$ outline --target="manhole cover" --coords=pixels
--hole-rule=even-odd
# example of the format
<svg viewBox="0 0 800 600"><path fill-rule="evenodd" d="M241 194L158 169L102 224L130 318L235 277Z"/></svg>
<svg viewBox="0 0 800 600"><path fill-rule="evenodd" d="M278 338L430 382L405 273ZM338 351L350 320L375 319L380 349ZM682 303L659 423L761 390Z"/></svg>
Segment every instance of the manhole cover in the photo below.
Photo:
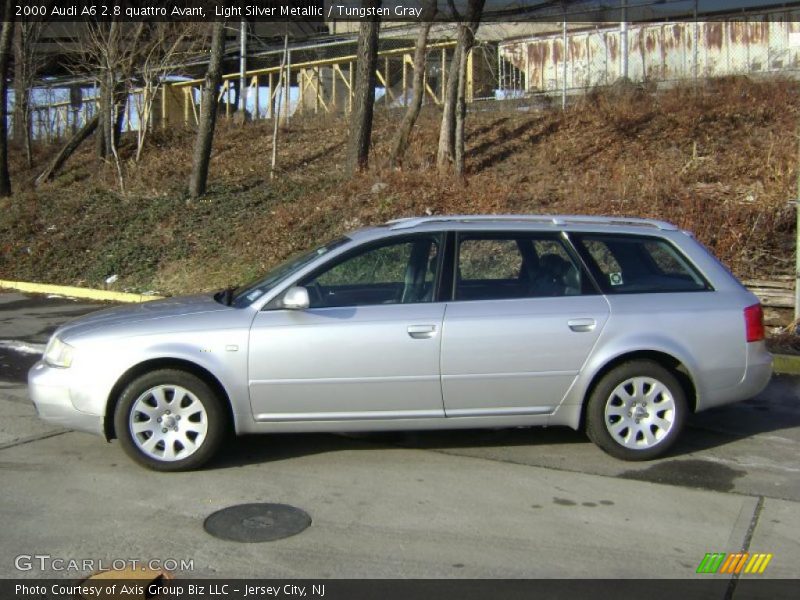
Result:
<svg viewBox="0 0 800 600"><path fill-rule="evenodd" d="M305 511L288 505L267 503L252 503L229 507L218 511L210 515L204 522L204 528L211 535L221 539L240 542L266 542L285 538L298 534L307 528L311 523L311 518Z"/></svg>

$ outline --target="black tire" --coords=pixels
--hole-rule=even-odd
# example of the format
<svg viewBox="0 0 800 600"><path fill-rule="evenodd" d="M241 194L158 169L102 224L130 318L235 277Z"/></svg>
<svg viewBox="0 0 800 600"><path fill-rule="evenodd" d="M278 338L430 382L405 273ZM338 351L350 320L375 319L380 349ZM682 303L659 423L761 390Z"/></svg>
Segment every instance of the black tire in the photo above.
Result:
<svg viewBox="0 0 800 600"><path fill-rule="evenodd" d="M115 433L127 455L139 464L156 471L172 472L197 469L213 457L222 443L228 430L228 419L220 400L214 390L200 378L185 371L174 369L164 369L153 371L140 376L128 384L120 395L114 414ZM135 433L131 428L141 423L140 431Z"/></svg>
<svg viewBox="0 0 800 600"><path fill-rule="evenodd" d="M603 376L591 392L586 409L586 433L593 442L611 456L628 461L650 460L661 456L675 443L686 422L688 407L684 390L674 373L658 363L648 360L634 360L617 366ZM659 389L656 383L664 387Z"/></svg>

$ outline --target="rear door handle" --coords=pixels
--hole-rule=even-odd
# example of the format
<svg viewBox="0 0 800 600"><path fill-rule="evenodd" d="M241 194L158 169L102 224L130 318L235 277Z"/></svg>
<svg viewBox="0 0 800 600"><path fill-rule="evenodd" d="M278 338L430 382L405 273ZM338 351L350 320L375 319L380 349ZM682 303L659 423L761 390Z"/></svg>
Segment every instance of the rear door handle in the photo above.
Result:
<svg viewBox="0 0 800 600"><path fill-rule="evenodd" d="M415 339L426 339L431 338L435 335L436 329L436 325L409 325L407 331L409 336Z"/></svg>
<svg viewBox="0 0 800 600"><path fill-rule="evenodd" d="M571 330L575 332L590 332L594 330L596 326L596 321L591 318L578 318L576 319L572 319L568 321L568 325Z"/></svg>

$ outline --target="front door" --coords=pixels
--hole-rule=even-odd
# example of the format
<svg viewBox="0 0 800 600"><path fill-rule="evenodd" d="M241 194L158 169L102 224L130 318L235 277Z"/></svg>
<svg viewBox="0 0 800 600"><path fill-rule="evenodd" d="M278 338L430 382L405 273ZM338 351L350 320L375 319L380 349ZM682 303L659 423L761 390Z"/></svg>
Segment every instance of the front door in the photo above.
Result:
<svg viewBox="0 0 800 600"><path fill-rule="evenodd" d="M440 263L441 240L439 234L426 234L385 240L347 254L297 283L308 289L312 304L305 310L278 309L260 311L252 325L249 348L249 382L252 411L256 420L339 420L438 417L444 417L439 368L440 349L444 304L434 302Z"/></svg>

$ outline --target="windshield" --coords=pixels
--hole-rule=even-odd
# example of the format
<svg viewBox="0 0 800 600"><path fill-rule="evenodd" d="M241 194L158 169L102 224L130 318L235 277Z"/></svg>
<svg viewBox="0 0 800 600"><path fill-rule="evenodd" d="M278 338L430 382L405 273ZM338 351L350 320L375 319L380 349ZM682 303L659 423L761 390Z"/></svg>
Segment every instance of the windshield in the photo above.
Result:
<svg viewBox="0 0 800 600"><path fill-rule="evenodd" d="M295 255L275 267L255 281L239 287L232 291L231 305L238 307L248 306L268 292L278 284L293 273L301 269L319 257L350 241L348 237L343 237L318 247L310 251Z"/></svg>

